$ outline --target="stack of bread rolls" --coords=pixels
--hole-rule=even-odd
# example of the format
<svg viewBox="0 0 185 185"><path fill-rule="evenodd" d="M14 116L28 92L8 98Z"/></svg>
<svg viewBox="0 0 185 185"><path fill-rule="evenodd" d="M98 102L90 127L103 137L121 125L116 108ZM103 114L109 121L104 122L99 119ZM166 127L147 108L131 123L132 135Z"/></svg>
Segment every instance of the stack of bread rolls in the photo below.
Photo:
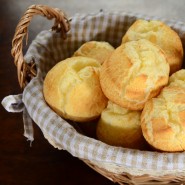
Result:
<svg viewBox="0 0 185 185"><path fill-rule="evenodd" d="M96 132L96 138L110 145L123 147L141 149L145 146L146 142L154 149L161 151L173 152L180 151L185 151L185 70L181 69L183 60L183 49L180 37L175 31L165 24L160 21L156 21L137 20L133 24L123 36L121 45L114 49L108 42L96 41L90 41L85 43L70 57L58 63L49 71L44 80L43 89L43 93L46 101L51 108L59 115L64 118L81 123L86 124L90 121L97 119Z"/></svg>

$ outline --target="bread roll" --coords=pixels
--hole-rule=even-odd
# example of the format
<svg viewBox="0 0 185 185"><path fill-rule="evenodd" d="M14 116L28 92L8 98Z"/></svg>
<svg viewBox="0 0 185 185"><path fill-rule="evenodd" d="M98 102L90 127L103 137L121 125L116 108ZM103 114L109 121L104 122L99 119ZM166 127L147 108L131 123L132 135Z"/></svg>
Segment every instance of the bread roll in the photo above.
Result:
<svg viewBox="0 0 185 185"><path fill-rule="evenodd" d="M102 64L103 64L103 63L110 55L114 50L114 49L108 42L98 41L91 41L84 43L74 54L74 56L83 56L93 58L97 60Z"/></svg>
<svg viewBox="0 0 185 185"><path fill-rule="evenodd" d="M182 69L178 71L177 72L170 76L169 81L170 85L171 84L175 83L175 85L180 86L184 88L185 88L185 69Z"/></svg>
<svg viewBox="0 0 185 185"><path fill-rule="evenodd" d="M144 139L142 133L140 123L140 116L141 112L137 111L131 111L127 109L121 107L109 101L108 104L107 108L103 110L102 114L101 112L101 117L98 122L96 131L98 139L110 145L116 146L120 146L130 148L140 149L143 148Z"/></svg>
<svg viewBox="0 0 185 185"><path fill-rule="evenodd" d="M107 99L104 95L102 91L100 86L99 77L100 63L96 60L91 58L83 57L72 57L60 62L53 67L48 73L44 81L43 91L46 102L49 104L54 111L64 118L79 122L83 122L87 121L92 120L99 116L104 108L106 107L107 103Z"/></svg>
<svg viewBox="0 0 185 185"><path fill-rule="evenodd" d="M104 93L108 99L122 107L127 108L133 110L142 110L144 106L145 102L159 94L160 90L168 83L169 73L169 65L166 60L165 56L162 50L157 46L146 40L142 39L141 40L128 42L123 44L117 48L115 50L109 58L104 63L101 68L100 75L100 82Z"/></svg>
<svg viewBox="0 0 185 185"><path fill-rule="evenodd" d="M171 74L181 69L183 57L183 49L181 40L177 33L164 23L160 21L153 20L149 21L143 20L138 20L132 25L131 26L123 37L122 42L123 43L130 41L142 39L146 39L159 46L165 52L167 59L168 62L170 66L170 74Z"/></svg>
<svg viewBox="0 0 185 185"><path fill-rule="evenodd" d="M159 96L150 100L146 103L141 116L141 125L143 134L148 143L155 148L161 151L172 152L185 151L185 84L184 86L185 80L185 70L174 73L174 76L170 77L170 84L162 90Z"/></svg>

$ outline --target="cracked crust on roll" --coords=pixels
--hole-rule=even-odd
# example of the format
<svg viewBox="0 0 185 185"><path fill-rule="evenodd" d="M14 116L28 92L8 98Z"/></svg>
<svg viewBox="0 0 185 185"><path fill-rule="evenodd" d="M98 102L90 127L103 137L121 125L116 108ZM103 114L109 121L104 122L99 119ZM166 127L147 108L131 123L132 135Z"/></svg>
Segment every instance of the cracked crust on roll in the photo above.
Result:
<svg viewBox="0 0 185 185"><path fill-rule="evenodd" d="M92 120L98 117L107 104L107 99L104 95L101 89L99 78L100 64L97 60L91 58L85 57L71 57L60 62L55 65L48 73L44 81L43 91L44 95L46 101L54 111L62 117L68 119L79 122L83 122Z"/></svg>
<svg viewBox="0 0 185 185"><path fill-rule="evenodd" d="M185 80L185 70L182 70L175 73L170 80L170 84L162 90L159 96L150 100L146 103L141 116L141 125L143 134L147 142L152 146L160 151L173 152L185 151L185 84L184 86Z"/></svg>
<svg viewBox="0 0 185 185"><path fill-rule="evenodd" d="M104 64L103 63L110 55L114 50L113 46L111 46L108 42L100 41L91 41L84 43L74 54L73 56L81 56L93 58L100 62L100 64Z"/></svg>
<svg viewBox="0 0 185 185"><path fill-rule="evenodd" d="M163 87L168 83L169 75L169 65L166 60L165 56L162 50L157 46L146 40L142 39L141 40L128 42L122 45L115 49L115 50L109 58L109 59L105 61L101 68L100 75L100 82L104 93L108 99L122 107L127 108L133 110L142 110L146 101L158 95Z"/></svg>
<svg viewBox="0 0 185 185"><path fill-rule="evenodd" d="M164 23L160 21L154 20L149 21L143 20L136 20L130 27L122 39L122 43L124 43L130 41L142 39L146 39L157 45L165 52L167 59L168 62L170 66L170 74L171 74L181 69L183 58L183 49L181 40L179 36L174 30Z"/></svg>

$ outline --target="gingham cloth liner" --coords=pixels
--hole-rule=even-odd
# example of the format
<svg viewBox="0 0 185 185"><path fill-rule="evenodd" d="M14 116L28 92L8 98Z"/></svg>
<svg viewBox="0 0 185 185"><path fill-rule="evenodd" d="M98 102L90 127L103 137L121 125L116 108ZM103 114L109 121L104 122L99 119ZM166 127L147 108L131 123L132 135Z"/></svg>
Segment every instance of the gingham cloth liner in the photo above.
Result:
<svg viewBox="0 0 185 185"><path fill-rule="evenodd" d="M41 129L46 137L54 147L66 150L74 156L83 159L93 161L98 164L102 163L109 166L114 166L114 169L119 168L133 175L140 175L147 174L161 176L159 175L174 174L185 175L185 153L160 153L156 152L142 151L110 146L94 139L85 136L79 133L69 124L50 109L44 100L42 90L43 79L48 70L56 63L61 60L72 55L75 50L83 43L90 40L98 40L107 41L116 47L121 43L121 38L130 25L138 18L142 18L147 20L152 19L158 19L163 21L177 31L184 44L185 42L185 23L174 21L170 21L156 17L150 17L138 14L124 13L112 13L100 12L95 14L79 15L74 16L71 23L71 29L66 40L62 40L59 33L54 33L50 31L42 31L31 44L25 56L25 60L28 62L34 58L36 62L38 71L37 76L28 84L24 90L22 100L30 116ZM30 126L27 125L27 136L32 137L32 126L27 115L26 120L28 120ZM9 96L10 101L9 103L5 97L3 104L8 111L9 105L13 96Z"/></svg>
<svg viewBox="0 0 185 185"><path fill-rule="evenodd" d="M24 131L24 135L28 140L29 142L30 140L30 144L31 146L33 139L34 141L33 134L34 130L33 132L32 120L27 111L26 107L25 107L23 102L22 101L22 94L18 94L20 95L10 95L8 96L3 99L2 104L7 111L17 113L23 112Z"/></svg>

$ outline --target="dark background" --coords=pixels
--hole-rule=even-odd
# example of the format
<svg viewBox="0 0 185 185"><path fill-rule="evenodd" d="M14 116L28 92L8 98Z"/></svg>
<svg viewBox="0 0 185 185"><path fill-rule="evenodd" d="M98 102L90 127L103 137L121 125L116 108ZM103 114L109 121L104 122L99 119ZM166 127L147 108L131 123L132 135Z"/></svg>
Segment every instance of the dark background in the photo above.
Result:
<svg viewBox="0 0 185 185"><path fill-rule="evenodd" d="M23 130L22 113L7 113L1 105L0 107L0 185L43 185L41 184L50 185L58 185L63 184L68 185L89 184L87 185L102 184L109 185L114 184L90 168L84 163L78 159L73 157L67 152L58 150L51 146L45 138L38 127L34 123L34 135L35 139L31 148L29 143L23 135ZM15 10L13 11L9 8L10 4L4 1L4 6L0 6L0 102L2 98L8 95L21 93L17 79L17 75L16 68L13 62L13 58L11 56L11 43L16 26L20 17L19 16L20 12L16 14ZM31 40L35 37L34 32L40 32L40 26L34 28L34 31L29 33L29 40Z"/></svg>

